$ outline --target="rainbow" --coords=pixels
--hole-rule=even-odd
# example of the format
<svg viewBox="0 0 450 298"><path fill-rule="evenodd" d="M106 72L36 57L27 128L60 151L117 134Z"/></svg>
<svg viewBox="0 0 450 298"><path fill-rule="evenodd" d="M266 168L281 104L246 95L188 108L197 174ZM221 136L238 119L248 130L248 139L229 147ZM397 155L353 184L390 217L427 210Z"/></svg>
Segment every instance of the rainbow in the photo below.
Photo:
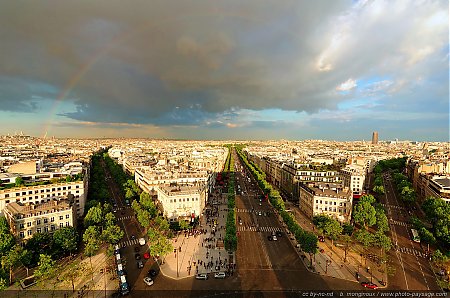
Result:
<svg viewBox="0 0 450 298"><path fill-rule="evenodd" d="M137 28L133 28L115 37L107 44L92 55L76 72L67 82L62 90L57 97L49 111L49 115L43 128L42 135L46 135L51 129L54 123L53 122L55 116L59 108L64 100L77 85L83 77L100 58L116 46L152 27L159 30L162 24L166 22L188 18L195 18L216 15L223 17L224 16L238 18L240 19L256 21L257 19L248 15L243 14L229 13L228 12L224 13L218 9L214 9L205 14L192 14L190 15L186 14L181 17L177 16L172 18L167 18L163 21L159 20L156 22L147 22ZM157 23L158 26L154 25Z"/></svg>

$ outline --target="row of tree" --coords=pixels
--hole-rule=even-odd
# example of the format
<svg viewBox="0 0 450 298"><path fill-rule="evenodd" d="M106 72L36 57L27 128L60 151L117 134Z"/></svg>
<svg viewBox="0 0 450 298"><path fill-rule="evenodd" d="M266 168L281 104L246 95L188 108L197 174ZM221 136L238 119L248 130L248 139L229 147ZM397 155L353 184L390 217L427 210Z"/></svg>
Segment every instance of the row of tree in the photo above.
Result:
<svg viewBox="0 0 450 298"><path fill-rule="evenodd" d="M366 250L371 246L375 246L380 248L380 255L383 260L385 257L385 253L391 249L392 245L390 238L386 234L389 230L389 224L385 209L378 203L372 195L364 195L354 207L353 214L353 219L361 228L354 233L354 238L363 245L364 249Z"/></svg>
<svg viewBox="0 0 450 298"><path fill-rule="evenodd" d="M395 158L383 160L378 161L377 165L375 166L373 171L375 175L373 191L378 194L384 194L385 192L383 182L382 173L387 172L385 171L390 171L394 173L400 173L405 169L406 161L407 157L403 157L399 158Z"/></svg>
<svg viewBox="0 0 450 298"><path fill-rule="evenodd" d="M110 204L106 203L102 205L100 203L96 206L94 206L89 209L84 219L84 225L86 229L83 234L84 254L90 258L90 262L92 256L96 255L101 246L104 244L108 245L108 254L112 255L113 249L113 245L118 243L123 237L124 233L120 227L116 223L116 218L112 212L112 207ZM91 263L91 270L92 268L92 261Z"/></svg>
<svg viewBox="0 0 450 298"><path fill-rule="evenodd" d="M102 157L111 175L117 184L118 185L122 186L121 189L126 199L131 199L139 195L141 191L138 186L134 182L133 177L127 174L123 169L121 165L120 165L114 160L105 152Z"/></svg>
<svg viewBox="0 0 450 298"><path fill-rule="evenodd" d="M404 175L400 173L394 173L393 176L393 180L396 186L397 193L399 194L401 200L405 202L410 203L415 202L417 196L411 182L409 182L407 177Z"/></svg>
<svg viewBox="0 0 450 298"><path fill-rule="evenodd" d="M5 288L11 284L13 280L13 271L20 266L24 266L28 270L39 265L40 255L43 254L54 260L70 254L76 251L78 240L78 234L75 228L71 227L64 227L59 229L52 233L36 233L22 245L16 243L16 239L10 234L8 224L5 217L0 217L0 258L1 262L0 273L0 290Z"/></svg>
<svg viewBox="0 0 450 298"><path fill-rule="evenodd" d="M312 255L318 252L318 237L313 233L302 229L291 213L286 212L284 202L278 192L266 181L264 172L256 165L252 162L249 162L246 156L242 152L242 146L237 146L236 149L241 161L245 164L248 169L257 181L259 186L268 197L271 204L282 218L288 229L295 237L304 252L309 254L311 263L312 266Z"/></svg>
<svg viewBox="0 0 450 298"><path fill-rule="evenodd" d="M163 217L158 215L158 210L152 197L147 192L141 192L139 200L134 200L131 205L141 226L147 231L150 254L153 256L164 256L173 250L173 246L170 240L173 236L168 221Z"/></svg>
<svg viewBox="0 0 450 298"><path fill-rule="evenodd" d="M86 211L93 206L96 206L99 202L104 203L109 197L109 193L107 183L106 185L105 173L101 163L102 163L102 155L99 153L92 155L91 162L91 167L89 183L88 196L87 195L88 201L85 206Z"/></svg>
<svg viewBox="0 0 450 298"><path fill-rule="evenodd" d="M228 210L226 226L226 233L224 239L224 243L226 251L236 251L238 243L236 232L237 233L236 223L235 206L235 193L234 195L235 187L235 179L233 153L234 147L228 144L228 154L227 158L222 175L223 177L228 176L228 193L227 198Z"/></svg>
<svg viewBox="0 0 450 298"><path fill-rule="evenodd" d="M448 253L450 250L450 204L446 203L442 198L428 197L422 205L422 209L423 209L426 215L428 220L432 225L432 230L436 240L437 238ZM425 230L424 233L429 234Z"/></svg>

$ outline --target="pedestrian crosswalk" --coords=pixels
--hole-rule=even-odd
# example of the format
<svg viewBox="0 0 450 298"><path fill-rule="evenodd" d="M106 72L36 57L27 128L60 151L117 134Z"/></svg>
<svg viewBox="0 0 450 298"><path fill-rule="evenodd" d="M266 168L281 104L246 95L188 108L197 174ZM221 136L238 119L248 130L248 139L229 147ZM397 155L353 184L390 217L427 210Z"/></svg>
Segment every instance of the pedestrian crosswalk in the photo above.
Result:
<svg viewBox="0 0 450 298"><path fill-rule="evenodd" d="M408 254L413 255L424 258L426 258L426 254L415 249L408 248L404 247L399 248L399 250L400 252Z"/></svg>
<svg viewBox="0 0 450 298"><path fill-rule="evenodd" d="M249 209L236 208L236 212L239 213L251 213L252 211L253 210Z"/></svg>
<svg viewBox="0 0 450 298"><path fill-rule="evenodd" d="M137 245L138 243L138 239L133 239L135 240L131 240L123 241L118 244L120 249L121 248L122 248L134 245Z"/></svg>
<svg viewBox="0 0 450 298"><path fill-rule="evenodd" d="M391 205L389 204L387 205L383 203L381 204L383 207L387 207L400 210L405 210L405 208L401 206L395 205Z"/></svg>
<svg viewBox="0 0 450 298"><path fill-rule="evenodd" d="M274 232L279 231L282 229L279 227L268 227L250 226L238 226L237 229L239 231L249 231L266 232Z"/></svg>
<svg viewBox="0 0 450 298"><path fill-rule="evenodd" d="M117 218L117 220L125 220L133 218L133 216L129 215L131 216L125 216Z"/></svg>
<svg viewBox="0 0 450 298"><path fill-rule="evenodd" d="M402 226L409 227L412 225L409 223L398 221L391 219L389 219L389 221L391 224L398 225Z"/></svg>

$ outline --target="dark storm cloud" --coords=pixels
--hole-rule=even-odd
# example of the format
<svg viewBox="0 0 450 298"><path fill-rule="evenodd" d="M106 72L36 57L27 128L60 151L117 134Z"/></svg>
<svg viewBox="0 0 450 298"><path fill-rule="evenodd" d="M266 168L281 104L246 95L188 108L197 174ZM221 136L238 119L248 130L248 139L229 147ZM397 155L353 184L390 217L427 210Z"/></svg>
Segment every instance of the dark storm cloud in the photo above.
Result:
<svg viewBox="0 0 450 298"><path fill-rule="evenodd" d="M448 44L448 30L443 30L439 22L449 19L438 14L447 10L444 1L432 1L426 5L414 2L410 5L403 2L363 1L117 1L4 1L0 10L0 74L6 78L27 77L18 89L17 82L3 85L0 96L1 110L32 110L33 96L49 97L27 87L32 81L59 87L60 93L70 88L65 100L73 102L76 108L72 111L66 111L62 114L75 120L100 122L149 123L161 125L214 125L226 124L226 114L232 109L260 110L274 108L285 110L314 112L335 108L350 96L337 93L335 88L347 80L389 74L394 82L390 88L404 91L401 81L410 82L425 74L425 82L437 67L448 71L448 64L438 64L443 54L438 51ZM417 99L412 92L409 97L412 102ZM50 97L56 99L57 92Z"/></svg>

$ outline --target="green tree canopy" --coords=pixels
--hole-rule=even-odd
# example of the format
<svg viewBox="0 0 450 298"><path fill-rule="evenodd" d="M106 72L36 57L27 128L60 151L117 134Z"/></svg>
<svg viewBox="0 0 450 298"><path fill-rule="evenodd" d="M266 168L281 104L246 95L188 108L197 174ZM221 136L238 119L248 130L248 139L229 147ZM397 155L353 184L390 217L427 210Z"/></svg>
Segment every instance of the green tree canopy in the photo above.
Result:
<svg viewBox="0 0 450 298"><path fill-rule="evenodd" d="M119 226L115 225L109 225L111 226L107 226L102 232L102 236L100 237L107 243L114 244L118 243L122 237L123 239L124 233Z"/></svg>
<svg viewBox="0 0 450 298"><path fill-rule="evenodd" d="M15 186L18 187L22 186L24 185L24 181L22 177L21 178L20 176L16 178L15 181Z"/></svg>
<svg viewBox="0 0 450 298"><path fill-rule="evenodd" d="M53 240L54 244L58 246L63 250L67 252L71 253L77 249L78 238L78 234L77 230L73 227L64 227L57 230L53 233Z"/></svg>
<svg viewBox="0 0 450 298"><path fill-rule="evenodd" d="M353 216L353 217L355 221L366 229L367 229L368 226L373 226L376 222L376 212L374 207L366 200L362 200L354 207Z"/></svg>
<svg viewBox="0 0 450 298"><path fill-rule="evenodd" d="M56 269L57 271L56 261L52 260L51 256L49 255L44 254L40 254L38 265L38 267L35 271L34 273L35 277L41 280L41 281L49 279L55 277Z"/></svg>
<svg viewBox="0 0 450 298"><path fill-rule="evenodd" d="M102 209L100 205L96 206L95 206L89 209L84 219L84 223L85 227L88 227L94 225L99 225L103 220L103 214Z"/></svg>

